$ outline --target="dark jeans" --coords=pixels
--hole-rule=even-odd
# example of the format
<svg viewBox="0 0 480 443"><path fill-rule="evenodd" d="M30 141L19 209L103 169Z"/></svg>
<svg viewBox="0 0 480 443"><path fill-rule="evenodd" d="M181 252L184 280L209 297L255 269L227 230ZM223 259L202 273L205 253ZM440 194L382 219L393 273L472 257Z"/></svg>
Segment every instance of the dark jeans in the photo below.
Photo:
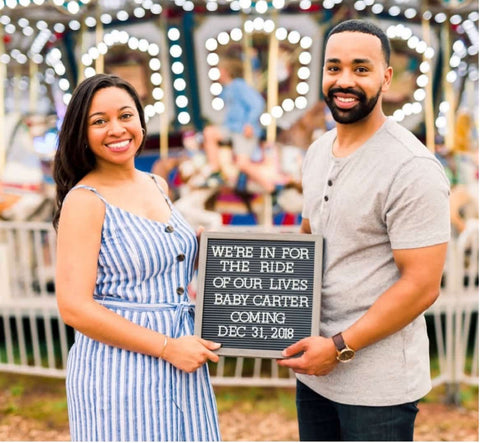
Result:
<svg viewBox="0 0 480 443"><path fill-rule="evenodd" d="M327 399L312 390L304 384L297 380L297 391L296 398L300 440L305 441L413 441L414 423L418 410L417 401L398 405L377 407L348 405L341 404Z"/></svg>

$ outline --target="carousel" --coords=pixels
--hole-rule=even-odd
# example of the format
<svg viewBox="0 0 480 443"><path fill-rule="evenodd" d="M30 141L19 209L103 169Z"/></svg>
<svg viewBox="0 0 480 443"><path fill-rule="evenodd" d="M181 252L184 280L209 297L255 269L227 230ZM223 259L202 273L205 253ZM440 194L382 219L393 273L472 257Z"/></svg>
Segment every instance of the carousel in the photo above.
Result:
<svg viewBox="0 0 480 443"><path fill-rule="evenodd" d="M336 23L351 18L365 18L375 22L387 32L392 44L393 84L384 101L385 112L412 131L440 158L458 189L458 212L477 200L478 166L478 2L471 0L272 0L69 0L1 0L0 5L0 76L3 86L0 91L0 218L9 221L49 221L52 213L54 186L51 176L51 163L56 147L56 137L73 90L82 79L100 72L114 73L130 81L141 95L148 124L147 147L138 159L138 167L162 175L169 181L175 203L195 225L214 227L225 225L295 225L299 223L302 204L300 171L304 153L312 141L335 124L321 98L321 67L324 36ZM222 122L224 104L221 98L218 63L222 56L237 57L242 61L244 79L264 96L266 105L260 120L263 133L253 158L273 186L274 192L236 168L229 144L220 149L219 158L226 182L220 187L204 187L209 167L202 145L204 126Z"/></svg>

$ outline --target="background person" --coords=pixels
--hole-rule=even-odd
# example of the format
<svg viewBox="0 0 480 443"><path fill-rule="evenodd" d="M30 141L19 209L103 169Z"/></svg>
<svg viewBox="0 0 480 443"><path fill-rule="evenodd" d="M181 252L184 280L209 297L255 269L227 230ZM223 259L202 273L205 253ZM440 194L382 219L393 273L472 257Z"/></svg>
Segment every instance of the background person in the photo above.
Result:
<svg viewBox="0 0 480 443"><path fill-rule="evenodd" d="M219 156L220 144L231 139L234 161L239 170L263 187L268 192L273 192L275 185L273 174L267 174L262 165L252 161L252 156L259 145L262 130L259 120L265 106L265 101L260 93L243 79L243 65L241 60L227 57L220 59L218 66L220 73L219 82L224 86L220 96L224 102L224 119L221 126L209 125L204 128L203 135L203 145L212 174L207 179L207 185L214 187L222 184L225 180L221 173L221 166Z"/></svg>
<svg viewBox="0 0 480 443"><path fill-rule="evenodd" d="M418 400L431 390L428 337L423 312L437 299L450 232L449 209L449 184L442 166L415 136L382 112L382 97L392 80L392 69L389 65L390 46L386 35L375 25L359 20L351 20L338 24L327 36L323 75L323 94L337 125L311 145L305 157L303 171L304 202L302 232L322 235L324 242L320 335L303 339L283 351L286 358L278 363L297 372L297 409L301 440L334 441L412 441Z"/></svg>
<svg viewBox="0 0 480 443"><path fill-rule="evenodd" d="M145 143L145 120L138 96L130 84L113 75L98 74L83 81L73 93L59 136L59 143L54 162L54 177L57 187L54 226L58 229L56 287L59 310L64 322L76 329L75 342L69 352L66 383L71 438L75 441L219 441L219 432L216 405L205 361L219 361L213 352L219 345L193 336L193 309L186 289L192 277L197 248L196 234L170 202L166 183L162 178L136 170L133 160Z"/></svg>

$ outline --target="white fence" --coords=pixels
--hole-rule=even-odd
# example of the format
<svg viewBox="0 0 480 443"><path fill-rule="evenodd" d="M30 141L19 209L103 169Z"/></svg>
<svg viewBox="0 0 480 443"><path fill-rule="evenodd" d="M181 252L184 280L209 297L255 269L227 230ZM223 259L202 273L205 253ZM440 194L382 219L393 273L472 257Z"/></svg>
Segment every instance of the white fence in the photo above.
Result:
<svg viewBox="0 0 480 443"><path fill-rule="evenodd" d="M59 377L64 377L68 348L73 339L72 330L61 321L58 314L54 291L55 233L50 223L18 222L0 222L0 371L23 373ZM433 352L437 355L439 368L434 374L433 383L437 385L445 383L450 386L458 386L461 382L478 386L478 221L470 220L466 230L459 238L450 242L441 295L438 300L427 312ZM212 382L217 385L280 386L294 386L295 378L292 372L279 368L272 359L222 357L219 363L211 366Z"/></svg>

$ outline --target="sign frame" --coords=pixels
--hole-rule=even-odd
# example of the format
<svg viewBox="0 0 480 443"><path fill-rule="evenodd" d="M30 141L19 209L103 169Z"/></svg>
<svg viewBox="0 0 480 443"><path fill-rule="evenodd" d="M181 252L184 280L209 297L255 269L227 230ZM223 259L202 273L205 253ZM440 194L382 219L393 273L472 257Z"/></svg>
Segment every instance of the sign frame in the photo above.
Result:
<svg viewBox="0 0 480 443"><path fill-rule="evenodd" d="M237 240L251 240L265 243L279 241L289 243L306 243L313 244L314 257L307 260L311 263L313 278L311 292L311 305L308 309L311 314L311 321L309 325L310 336L319 336L320 326L321 296L321 287L323 252L323 239L320 235L296 233L236 232L225 232L203 231L200 238L198 269L197 291L195 305L195 316L194 333L198 336L222 343L219 338L203 337L203 330L204 318L210 314L205 314L205 287L208 264L208 247L210 239L229 240L233 243ZM258 348L253 345L248 348L240 347L223 346L215 351L218 355L241 357L257 357L277 359L282 358L281 350ZM300 339L294 339L290 344L294 343Z"/></svg>

